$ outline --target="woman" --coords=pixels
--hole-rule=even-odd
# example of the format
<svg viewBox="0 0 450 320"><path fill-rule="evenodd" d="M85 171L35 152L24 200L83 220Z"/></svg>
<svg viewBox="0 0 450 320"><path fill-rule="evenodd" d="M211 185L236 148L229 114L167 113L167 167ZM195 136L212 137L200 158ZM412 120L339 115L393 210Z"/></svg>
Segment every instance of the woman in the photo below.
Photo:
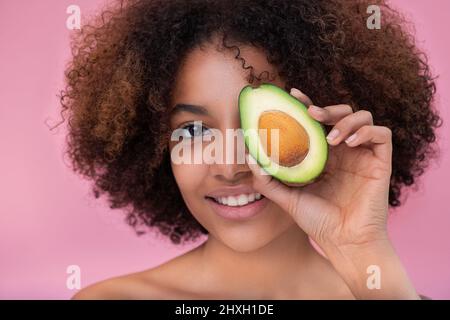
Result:
<svg viewBox="0 0 450 320"><path fill-rule="evenodd" d="M76 171L93 180L96 197L106 192L111 208L127 208L127 222L141 234L148 227L157 229L174 243L182 243L207 233L207 241L194 249L154 268L102 281L77 292L75 299L357 299L420 299L387 235L386 222L389 207L400 206L401 187L411 185L422 174L429 158L434 155L435 128L440 127L440 118L432 107L435 85L424 56L414 45L413 39L404 28L401 16L382 1L377 2L382 12L381 29L367 29L367 8L374 1L264 1L248 0L230 1L208 0L184 1L126 1L112 6L73 39L73 59L67 70L67 88L62 92L61 101L69 122L68 151ZM323 176L306 186L285 185L271 176L260 174L257 164L176 164L170 154L176 143L169 138L174 130L182 129L187 139L210 134L211 130L239 129L240 121L237 105L240 90L249 83L256 85L267 81L284 89L308 106L308 113L327 128L330 155ZM248 218L230 219L219 213L231 210L253 212ZM311 246L309 238L320 247L323 257ZM235 201L238 196L245 200L237 207Z"/></svg>

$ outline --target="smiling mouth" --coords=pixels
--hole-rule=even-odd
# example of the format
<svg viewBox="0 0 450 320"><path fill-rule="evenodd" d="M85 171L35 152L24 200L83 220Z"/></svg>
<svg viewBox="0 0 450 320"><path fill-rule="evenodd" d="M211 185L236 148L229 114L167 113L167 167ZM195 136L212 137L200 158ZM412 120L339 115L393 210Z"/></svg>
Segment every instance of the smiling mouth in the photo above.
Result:
<svg viewBox="0 0 450 320"><path fill-rule="evenodd" d="M222 205L230 207L242 207L254 202L258 202L265 197L259 193L251 193L249 194L242 194L234 196L214 197L207 196L204 198L210 199L219 204Z"/></svg>

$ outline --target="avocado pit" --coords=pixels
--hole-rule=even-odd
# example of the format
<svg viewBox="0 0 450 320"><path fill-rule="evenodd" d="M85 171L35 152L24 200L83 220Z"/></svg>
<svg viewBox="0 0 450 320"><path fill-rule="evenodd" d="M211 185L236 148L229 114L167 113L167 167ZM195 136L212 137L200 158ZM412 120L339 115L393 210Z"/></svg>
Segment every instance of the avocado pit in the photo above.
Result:
<svg viewBox="0 0 450 320"><path fill-rule="evenodd" d="M265 153L272 159L277 159L278 164L287 167L291 167L297 165L305 158L308 153L310 143L308 134L302 125L292 117L286 113L278 110L267 110L262 112L258 120L259 134ZM275 145L272 151L271 130L274 129L279 129L279 142L278 149ZM264 128L266 131L266 136L264 133Z"/></svg>

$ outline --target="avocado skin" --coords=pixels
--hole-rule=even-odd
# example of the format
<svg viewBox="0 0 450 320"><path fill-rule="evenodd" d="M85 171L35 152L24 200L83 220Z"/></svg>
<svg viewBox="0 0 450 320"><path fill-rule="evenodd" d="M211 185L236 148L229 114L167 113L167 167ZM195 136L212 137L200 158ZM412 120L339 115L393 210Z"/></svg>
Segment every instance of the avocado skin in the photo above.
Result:
<svg viewBox="0 0 450 320"><path fill-rule="evenodd" d="M253 122L245 121L249 114L254 112L252 107L248 105L248 98L258 90L267 94L266 97L272 98L278 96L289 108L293 107L292 111L299 115L299 110L301 114L299 117L307 119L310 124L308 132L310 138L314 135L315 146L310 145L310 151L312 154L306 162L306 158L300 164L293 167L284 167L276 165L265 156L261 157L257 156L261 153L261 148L252 148L251 139L257 138L245 135L245 144L250 153L264 170L278 180L287 184L296 185L305 185L316 181L322 178L329 154L329 146L326 137L326 131L324 126L318 121L314 119L308 114L307 107L300 101L281 88L270 83L263 83L258 86L247 85L243 87L239 94L239 110L241 126L242 129L257 129L256 119L258 114L265 110L278 110L278 107L264 107L253 115ZM275 166L279 170L274 170ZM306 123L301 122L302 126ZM264 104L264 100L260 101ZM286 113L290 114L290 110Z"/></svg>

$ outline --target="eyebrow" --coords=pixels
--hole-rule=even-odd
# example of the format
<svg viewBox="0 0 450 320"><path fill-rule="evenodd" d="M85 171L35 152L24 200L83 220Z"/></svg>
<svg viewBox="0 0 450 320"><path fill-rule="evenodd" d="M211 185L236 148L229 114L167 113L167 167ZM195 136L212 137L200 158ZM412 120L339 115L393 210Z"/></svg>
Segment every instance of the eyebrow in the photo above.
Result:
<svg viewBox="0 0 450 320"><path fill-rule="evenodd" d="M181 112L189 112L194 114L203 115L208 115L208 112L206 108L202 106L195 105L191 104L179 103L175 105L171 112L172 115Z"/></svg>

